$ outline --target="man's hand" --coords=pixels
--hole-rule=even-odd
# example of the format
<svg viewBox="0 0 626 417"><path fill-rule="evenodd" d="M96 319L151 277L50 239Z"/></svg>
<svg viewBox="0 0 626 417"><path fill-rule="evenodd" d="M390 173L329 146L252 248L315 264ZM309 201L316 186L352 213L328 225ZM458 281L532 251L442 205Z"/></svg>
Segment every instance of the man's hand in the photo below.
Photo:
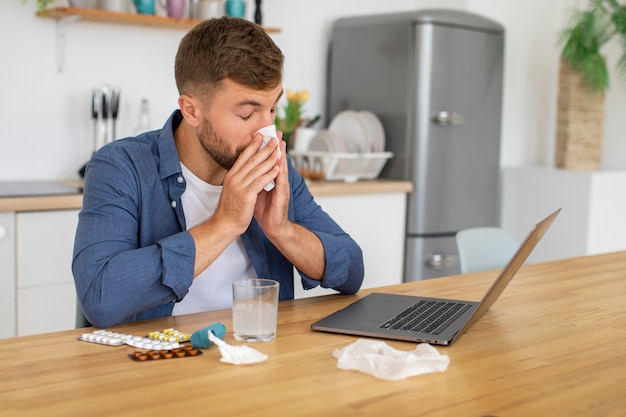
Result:
<svg viewBox="0 0 626 417"><path fill-rule="evenodd" d="M254 211L254 216L268 238L287 259L310 278L320 280L324 277L325 263L324 249L320 239L314 233L302 226L290 221L288 217L288 210L290 195L290 189L286 156L282 156L278 164L280 169L275 181L275 187L272 191L259 193ZM281 139L280 144L281 155L286 155L286 144Z"/></svg>
<svg viewBox="0 0 626 417"><path fill-rule="evenodd" d="M281 166L284 161L284 147L280 149L276 140L268 142L266 146L259 150L262 142L262 135L256 134L253 139L240 155L234 165L227 173L224 179L223 188L219 203L214 216L219 218L223 216L225 221L232 222L232 226L240 235L246 230L254 213L258 194L268 194L262 189L280 174Z"/></svg>
<svg viewBox="0 0 626 417"><path fill-rule="evenodd" d="M281 160L277 141L270 141L263 149L259 150L263 137L258 133L244 150L230 170L226 173L219 203L213 216L205 222L189 230L196 246L196 254L194 268L194 276L196 276L214 262L223 251L232 241L245 232L253 216L257 202L257 196L261 193L268 194L262 190L264 186L279 175L280 169L278 165ZM285 183L282 187L286 186L288 196L288 181L285 177Z"/></svg>

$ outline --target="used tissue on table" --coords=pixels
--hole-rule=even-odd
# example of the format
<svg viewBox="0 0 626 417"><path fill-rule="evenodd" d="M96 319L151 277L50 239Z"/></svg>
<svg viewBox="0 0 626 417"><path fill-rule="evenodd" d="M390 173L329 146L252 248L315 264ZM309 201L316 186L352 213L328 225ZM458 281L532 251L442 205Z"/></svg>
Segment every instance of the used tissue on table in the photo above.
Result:
<svg viewBox="0 0 626 417"><path fill-rule="evenodd" d="M221 361L222 362L238 365L254 364L266 360L268 356L255 349L245 346L234 346L230 345L219 338L210 330L208 333L208 339L217 345L222 356Z"/></svg>
<svg viewBox="0 0 626 417"><path fill-rule="evenodd" d="M421 343L412 351L402 351L395 349L383 342L361 339L343 348L334 351L333 356L338 359L337 365L339 369L350 370L357 370L384 380L399 380L416 375L433 372L442 372L447 369L449 362L449 357L441 354L429 344Z"/></svg>

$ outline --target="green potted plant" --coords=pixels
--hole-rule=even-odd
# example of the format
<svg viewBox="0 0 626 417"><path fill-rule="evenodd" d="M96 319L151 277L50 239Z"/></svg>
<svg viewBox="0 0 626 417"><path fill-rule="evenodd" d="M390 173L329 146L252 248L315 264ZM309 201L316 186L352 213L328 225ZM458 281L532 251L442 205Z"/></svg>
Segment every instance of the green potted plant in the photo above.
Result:
<svg viewBox="0 0 626 417"><path fill-rule="evenodd" d="M287 102L285 106L282 109L278 108L276 110L275 127L283 132L283 139L287 144L288 150L293 145L292 141L295 131L300 124L304 106L309 97L309 94L307 90L295 91L288 89L286 94ZM279 114L279 110L282 110L282 114Z"/></svg>
<svg viewBox="0 0 626 417"><path fill-rule="evenodd" d="M568 65L573 71L579 73L588 89L593 92L604 92L609 86L609 77L605 60L601 53L601 48L613 38L619 40L623 48L623 53L617 64L619 75L626 79L626 6L617 0L591 0L587 9L575 11L567 26L562 33L559 42L562 46L561 56L564 63Z"/></svg>
<svg viewBox="0 0 626 417"><path fill-rule="evenodd" d="M604 94L609 86L609 72L601 49L611 40L619 40L623 52L617 63L618 75L626 80L626 7L623 0L590 0L586 9L575 11L559 38L558 43L562 45L559 84L555 162L556 168L591 171L598 170L601 164L604 117Z"/></svg>

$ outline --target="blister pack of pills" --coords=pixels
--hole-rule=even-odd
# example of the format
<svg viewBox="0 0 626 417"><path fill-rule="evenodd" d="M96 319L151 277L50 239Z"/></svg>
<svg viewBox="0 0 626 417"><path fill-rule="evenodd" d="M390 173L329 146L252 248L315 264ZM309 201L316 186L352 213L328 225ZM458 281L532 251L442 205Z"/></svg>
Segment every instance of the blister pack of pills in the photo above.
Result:
<svg viewBox="0 0 626 417"><path fill-rule="evenodd" d="M176 342L163 341L150 339L149 337L136 336L104 330L96 330L90 333L83 333L79 339L83 341L112 346L120 346L125 344L133 347L152 350L169 350L181 347L180 343Z"/></svg>
<svg viewBox="0 0 626 417"><path fill-rule="evenodd" d="M201 355L202 351L193 347L188 345L184 347L167 350L150 350L146 352L141 351L137 351L133 353L128 355L132 359L136 361L143 361L167 359L172 359L190 357Z"/></svg>
<svg viewBox="0 0 626 417"><path fill-rule="evenodd" d="M125 343L131 346L138 348L154 350L169 350L182 347L180 343L176 342L161 341L139 336L135 336L125 341Z"/></svg>
<svg viewBox="0 0 626 417"><path fill-rule="evenodd" d="M126 340L130 339L134 336L128 334L124 334L105 330L97 330L90 333L83 333L79 339L83 341L107 345L114 346L120 346L125 344Z"/></svg>
<svg viewBox="0 0 626 417"><path fill-rule="evenodd" d="M150 339L169 342L186 342L190 340L191 334L180 331L172 328L168 328L161 331L150 332L148 336Z"/></svg>

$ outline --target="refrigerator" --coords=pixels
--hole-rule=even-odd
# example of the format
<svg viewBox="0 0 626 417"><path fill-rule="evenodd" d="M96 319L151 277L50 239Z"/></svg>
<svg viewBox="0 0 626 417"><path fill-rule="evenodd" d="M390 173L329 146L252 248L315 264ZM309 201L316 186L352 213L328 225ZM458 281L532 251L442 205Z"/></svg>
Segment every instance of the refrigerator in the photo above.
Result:
<svg viewBox="0 0 626 417"><path fill-rule="evenodd" d="M341 18L334 23L329 46L325 118L329 121L342 110L370 110L379 117L384 127L386 139L386 150L394 154L382 170L380 177L413 182L413 189L407 198L404 281L412 281L451 275L460 273L455 237L457 231L467 228L499 225L499 167L504 45L505 30L500 24L482 16L457 10L422 10L403 13Z"/></svg>

